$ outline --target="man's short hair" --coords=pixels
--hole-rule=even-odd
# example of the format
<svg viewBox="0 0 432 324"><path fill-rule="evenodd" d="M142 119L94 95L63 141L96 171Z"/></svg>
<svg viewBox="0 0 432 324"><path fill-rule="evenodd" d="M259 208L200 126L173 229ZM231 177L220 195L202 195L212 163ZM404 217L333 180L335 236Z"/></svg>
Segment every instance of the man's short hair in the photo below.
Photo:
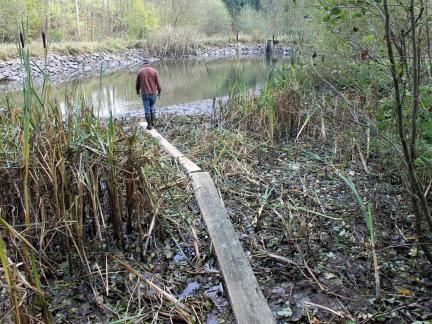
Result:
<svg viewBox="0 0 432 324"><path fill-rule="evenodd" d="M149 59L145 58L144 58L142 63L145 64L150 64L150 63Z"/></svg>

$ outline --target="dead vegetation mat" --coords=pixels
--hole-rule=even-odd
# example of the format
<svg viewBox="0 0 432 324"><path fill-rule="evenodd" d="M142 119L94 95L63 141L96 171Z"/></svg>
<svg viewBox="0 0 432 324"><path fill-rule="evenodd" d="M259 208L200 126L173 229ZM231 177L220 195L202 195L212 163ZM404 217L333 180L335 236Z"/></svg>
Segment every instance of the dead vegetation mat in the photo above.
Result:
<svg viewBox="0 0 432 324"><path fill-rule="evenodd" d="M432 319L432 269L417 246L414 227L414 217L410 209L408 193L403 189L400 176L393 170L388 170L379 153L370 155L367 174L359 156L353 154L347 159L333 156L329 145L324 141L304 136L296 142L288 140L276 145L269 145L253 133L234 132L212 127L206 117L171 117L163 121L158 129L171 142L206 171L210 171L221 193L230 217L270 306L279 322L319 322L372 323L377 322L430 323ZM350 177L363 199L374 196L374 229L376 237L376 254L379 268L380 298L376 298L376 281L367 225L352 191L337 173Z"/></svg>
<svg viewBox="0 0 432 324"><path fill-rule="evenodd" d="M222 285L222 278L214 258L205 226L200 217L189 179L142 129L122 121L113 121L113 139L111 156L105 138L99 137L106 133L110 123L94 124L86 134L84 122L80 122L83 136L75 141L57 143L56 149L67 152L57 160L53 148L56 137L44 132L30 136L29 172L31 176L26 186L18 152L14 165L6 148L1 156L0 181L0 282L0 323L203 323L207 321L232 321L232 315ZM31 222L23 223L25 187L27 187ZM114 208L122 221L116 232L113 221ZM114 173L117 203L113 204L114 199L110 175ZM71 133L73 129L60 127L60 131L52 132L61 135ZM65 208L59 209L59 200ZM33 260L25 259L31 253Z"/></svg>

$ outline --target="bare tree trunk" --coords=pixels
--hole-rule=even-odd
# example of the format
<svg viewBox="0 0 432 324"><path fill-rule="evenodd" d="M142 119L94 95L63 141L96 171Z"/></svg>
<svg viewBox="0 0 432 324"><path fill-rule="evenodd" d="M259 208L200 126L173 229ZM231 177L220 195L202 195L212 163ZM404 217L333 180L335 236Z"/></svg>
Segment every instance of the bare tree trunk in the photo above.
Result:
<svg viewBox="0 0 432 324"><path fill-rule="evenodd" d="M107 0L107 4L106 8L107 12L107 23L108 21L107 28L108 28L107 32L107 36L111 37L112 35L112 24L111 9L111 5L109 0Z"/></svg>
<svg viewBox="0 0 432 324"><path fill-rule="evenodd" d="M61 21L61 39L64 40L65 23L65 22L64 18ZM66 17L65 16L66 14L65 9L66 11L66 5L65 0L62 0L61 11L62 17Z"/></svg>
<svg viewBox="0 0 432 324"><path fill-rule="evenodd" d="M79 11L78 0L75 0L75 8L76 14L77 28L77 32L79 38L81 35L80 28L80 24Z"/></svg>
<svg viewBox="0 0 432 324"><path fill-rule="evenodd" d="M420 57L421 51L419 43L420 41L417 35L417 19L415 15L415 0L410 0L410 11L411 31L412 53L413 61L412 61L413 95L413 105L411 119L411 140L410 147L411 159L414 169L414 164L417 157L416 149L416 145L418 133L417 129L418 123L418 112L420 104L420 94L419 90L420 86ZM415 174L415 180L414 184L417 188L416 194L417 194L425 220L429 223L430 228L432 229L432 218L426 198L424 194L425 191L423 186ZM422 12L423 8L419 11Z"/></svg>
<svg viewBox="0 0 432 324"><path fill-rule="evenodd" d="M95 37L95 31L94 18L95 20L94 13L94 9L95 3L94 5L94 0L92 0L91 5L91 19L90 23L91 29L91 41L94 41Z"/></svg>
<svg viewBox="0 0 432 324"><path fill-rule="evenodd" d="M414 0L410 0L410 14L411 28L412 62L413 93L413 101L411 119L411 140L410 147L411 159L413 162L416 158L416 150L417 128L417 122L419 102L419 81L420 83L419 75L419 61L420 63L419 52L416 29L417 31L416 22Z"/></svg>
<svg viewBox="0 0 432 324"><path fill-rule="evenodd" d="M432 58L431 47L430 36L429 17L428 9L429 7L428 2L429 4L429 0L426 0L425 7L425 27L426 33L427 51L428 57L429 71L429 75L432 79Z"/></svg>

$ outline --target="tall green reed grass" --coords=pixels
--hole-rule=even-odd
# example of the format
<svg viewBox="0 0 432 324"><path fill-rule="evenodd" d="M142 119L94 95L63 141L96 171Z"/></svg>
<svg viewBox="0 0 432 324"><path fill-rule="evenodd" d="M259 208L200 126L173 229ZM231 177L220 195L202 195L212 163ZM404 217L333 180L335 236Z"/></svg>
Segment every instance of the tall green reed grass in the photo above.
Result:
<svg viewBox="0 0 432 324"><path fill-rule="evenodd" d="M305 94L300 86L302 79L302 69L293 65L285 65L280 69L273 69L269 75L267 81L258 95L251 94L241 82L234 85L231 89L229 101L224 109L223 117L228 128L246 131L252 131L272 142L276 142L288 135L295 136L303 124L307 117L306 104L311 101L304 100Z"/></svg>
<svg viewBox="0 0 432 324"><path fill-rule="evenodd" d="M376 252L376 238L374 222L374 202L372 198L368 201L366 201L362 198L355 185L353 181L348 177L344 175L336 170L336 174L343 180L355 197L363 215L366 226L367 226L369 239L369 246L374 266L375 279L376 289L376 298L379 299L381 298L380 283L380 269L378 264L378 260Z"/></svg>

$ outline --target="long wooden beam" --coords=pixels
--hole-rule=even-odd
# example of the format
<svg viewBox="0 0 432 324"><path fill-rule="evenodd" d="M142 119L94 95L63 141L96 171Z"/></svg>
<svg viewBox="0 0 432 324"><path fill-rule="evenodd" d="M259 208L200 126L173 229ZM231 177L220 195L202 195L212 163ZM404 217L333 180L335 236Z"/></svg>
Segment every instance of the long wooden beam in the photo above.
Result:
<svg viewBox="0 0 432 324"><path fill-rule="evenodd" d="M199 172L190 174L193 184L196 199L208 229L223 277L231 304L237 323L275 323L270 309L262 293L256 278L253 272L250 264L243 250L233 226L229 219L225 208L223 202L209 173L205 172Z"/></svg>
<svg viewBox="0 0 432 324"><path fill-rule="evenodd" d="M222 273L228 295L236 321L240 324L271 324L275 323L274 317L262 292L248 260L243 250L234 227L230 221L223 202L213 181L209 173L203 171L194 163L186 157L176 148L164 138L155 129L146 131L147 133L158 140L163 149L175 159L187 172L192 181L195 195L197 202L211 238L219 265ZM146 126L144 122L141 126Z"/></svg>

